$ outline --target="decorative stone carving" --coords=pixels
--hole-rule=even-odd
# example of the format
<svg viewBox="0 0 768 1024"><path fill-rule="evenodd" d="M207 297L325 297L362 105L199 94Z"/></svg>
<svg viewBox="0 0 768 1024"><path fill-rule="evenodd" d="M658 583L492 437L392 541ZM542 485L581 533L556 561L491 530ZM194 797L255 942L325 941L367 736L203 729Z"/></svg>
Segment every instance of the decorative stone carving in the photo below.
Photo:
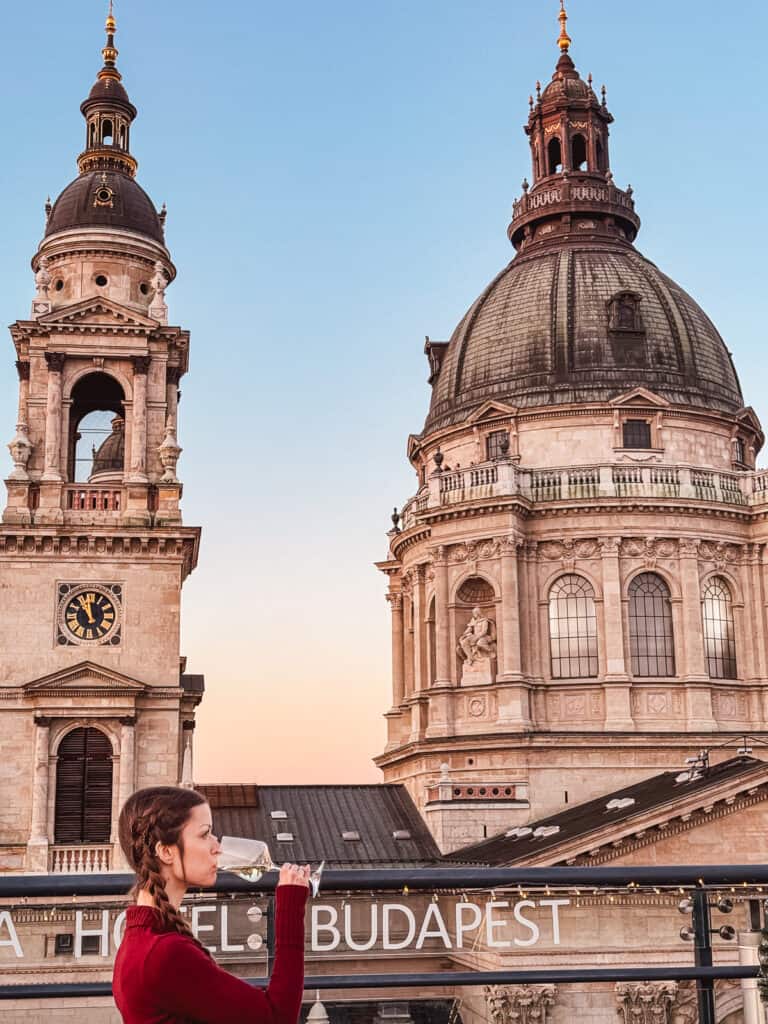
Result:
<svg viewBox="0 0 768 1024"><path fill-rule="evenodd" d="M149 311L151 317L163 324L167 324L168 320L168 309L165 299L165 292L168 283L162 263L157 260L154 265L154 273L151 279L150 284L154 290L154 294Z"/></svg>
<svg viewBox="0 0 768 1024"><path fill-rule="evenodd" d="M159 458L164 471L161 481L169 483L177 483L176 470L178 459L183 450L178 444L173 427L169 424L166 428L164 440L157 450Z"/></svg>
<svg viewBox="0 0 768 1024"><path fill-rule="evenodd" d="M618 983L615 990L619 1014L625 1024L672 1024L672 1007L677 995L678 987L676 982Z"/></svg>
<svg viewBox="0 0 768 1024"><path fill-rule="evenodd" d="M51 311L51 303L49 297L49 287L52 279L48 267L48 258L44 256L39 259L38 269L35 275L36 294L32 304L32 316L36 318Z"/></svg>
<svg viewBox="0 0 768 1024"><path fill-rule="evenodd" d="M556 989L555 985L531 986L485 986L484 992L490 1020L495 1024L546 1024L552 1019L551 1010L555 1003Z"/></svg>
<svg viewBox="0 0 768 1024"><path fill-rule="evenodd" d="M19 422L16 426L16 432L12 440L7 446L14 464L14 467L8 479L15 480L28 480L27 466L33 447L27 432L27 424Z"/></svg>
<svg viewBox="0 0 768 1024"><path fill-rule="evenodd" d="M477 662L484 660L489 661L496 657L496 629L493 620L483 615L480 607L476 606L468 623L457 644L457 652L467 667L471 667Z"/></svg>

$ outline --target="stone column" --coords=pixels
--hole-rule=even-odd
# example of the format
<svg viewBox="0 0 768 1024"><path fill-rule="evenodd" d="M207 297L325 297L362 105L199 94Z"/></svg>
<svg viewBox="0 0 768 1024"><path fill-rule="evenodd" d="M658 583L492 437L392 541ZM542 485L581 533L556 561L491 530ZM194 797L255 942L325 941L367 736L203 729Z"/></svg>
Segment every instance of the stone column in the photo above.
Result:
<svg viewBox="0 0 768 1024"><path fill-rule="evenodd" d="M744 1024L765 1024L766 1020L764 1005L761 1000L755 977L741 979L744 1019ZM760 932L742 932L738 934L739 956L740 966L759 967L758 949L761 937Z"/></svg>
<svg viewBox="0 0 768 1024"><path fill-rule="evenodd" d="M133 357L134 374L133 379L133 417L131 438L130 481L140 483L147 482L146 468L147 454L147 378L151 358L147 356Z"/></svg>
<svg viewBox="0 0 768 1024"><path fill-rule="evenodd" d="M538 572L538 541L526 541L524 547L522 599L522 608L524 628L523 632L527 645L528 673L531 679L541 681L549 674L544 665L544 659L549 657L549 648L542 652L540 621L540 602ZM546 598L543 603L546 607Z"/></svg>
<svg viewBox="0 0 768 1024"><path fill-rule="evenodd" d="M755 645L756 671L760 679L765 679L768 672L768 664L766 660L766 610L764 598L763 579L761 571L761 564L765 556L766 546L755 544L748 547L748 556L750 571L751 592L748 598L752 603L754 610L756 628Z"/></svg>
<svg viewBox="0 0 768 1024"><path fill-rule="evenodd" d="M622 731L634 728L631 710L631 688L625 662L623 606L619 560L621 537L612 537L600 539L602 569L604 644L606 672L604 684L607 728Z"/></svg>
<svg viewBox="0 0 768 1024"><path fill-rule="evenodd" d="M447 549L440 545L435 554L435 627L436 649L436 675L435 686L451 686L450 657L450 632L448 598L449 581L448 576Z"/></svg>
<svg viewBox="0 0 768 1024"><path fill-rule="evenodd" d="M120 810L135 788L135 734L136 716L128 716L120 719L121 732L120 739L119 803Z"/></svg>
<svg viewBox="0 0 768 1024"><path fill-rule="evenodd" d="M413 598L412 581L407 573L402 582L403 588L403 640L404 662L404 692L407 697L411 696L415 691L414 674L414 647L413 618Z"/></svg>
<svg viewBox="0 0 768 1024"><path fill-rule="evenodd" d="M193 747L193 737L195 726L195 720L185 720L182 725L182 738L183 748L180 780L179 785L186 788L194 788Z"/></svg>
<svg viewBox="0 0 768 1024"><path fill-rule="evenodd" d="M515 535L501 538L501 642L500 680L522 679L520 619L519 582L517 552L522 543Z"/></svg>
<svg viewBox="0 0 768 1024"><path fill-rule="evenodd" d="M61 435L62 373L65 357L63 353L47 352L45 356L48 367L45 446L44 453L44 470L42 478L45 481L60 481L62 477L60 465Z"/></svg>
<svg viewBox="0 0 768 1024"><path fill-rule="evenodd" d="M403 607L403 602L401 593L392 592L387 595L387 599L390 604L392 616L392 671L393 707L397 708L403 704L404 698L404 678Z"/></svg>
<svg viewBox="0 0 768 1024"><path fill-rule="evenodd" d="M27 870L47 872L48 868L48 805L49 783L49 765L48 761L51 718L35 717L35 730L31 822L30 836L27 853Z"/></svg>
<svg viewBox="0 0 768 1024"><path fill-rule="evenodd" d="M178 397L179 393L178 389L181 373L180 368L168 366L166 369L166 429L171 428L174 434L177 432L178 409Z"/></svg>
<svg viewBox="0 0 768 1024"><path fill-rule="evenodd" d="M427 653L426 637L425 578L426 572L424 564L414 567L412 596L413 608L413 648L414 670L414 691L418 692L428 688Z"/></svg>
<svg viewBox="0 0 768 1024"><path fill-rule="evenodd" d="M687 722L688 729L709 731L717 728L712 709L711 688L706 668L705 657L698 554L699 540L685 538L679 541L679 556L683 627L683 662L680 673L686 684Z"/></svg>

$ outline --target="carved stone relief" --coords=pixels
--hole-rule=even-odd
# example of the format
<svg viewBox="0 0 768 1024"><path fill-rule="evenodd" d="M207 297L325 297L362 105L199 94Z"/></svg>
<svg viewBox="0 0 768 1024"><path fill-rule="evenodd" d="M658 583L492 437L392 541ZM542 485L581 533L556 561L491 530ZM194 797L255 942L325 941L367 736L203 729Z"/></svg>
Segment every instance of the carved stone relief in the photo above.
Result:
<svg viewBox="0 0 768 1024"><path fill-rule="evenodd" d="M717 718L729 720L747 720L749 711L747 694L732 691L714 691L712 697L714 712Z"/></svg>
<svg viewBox="0 0 768 1024"><path fill-rule="evenodd" d="M619 1014L624 1024L672 1024L672 1008L679 988L676 982L642 982L640 983L617 983L615 991Z"/></svg>
<svg viewBox="0 0 768 1024"><path fill-rule="evenodd" d="M555 1002L556 986L552 985L534 986L486 986L484 990L489 1020L495 1024L546 1024L552 1019L551 1012Z"/></svg>

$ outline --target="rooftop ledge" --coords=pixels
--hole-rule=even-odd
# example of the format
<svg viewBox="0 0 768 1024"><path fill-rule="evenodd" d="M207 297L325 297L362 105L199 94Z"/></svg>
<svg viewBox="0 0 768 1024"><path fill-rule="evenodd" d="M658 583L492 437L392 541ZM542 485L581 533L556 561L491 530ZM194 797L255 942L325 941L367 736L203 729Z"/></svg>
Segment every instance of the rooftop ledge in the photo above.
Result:
<svg viewBox="0 0 768 1024"><path fill-rule="evenodd" d="M653 465L600 464L589 466L542 469L523 468L509 461L501 460L454 471L433 474L427 483L405 505L402 511L402 531L417 526L426 513L466 502L505 496L524 499L534 505L556 502L635 497L658 499L686 499L747 509L768 505L768 470L738 472L720 472L707 469Z"/></svg>

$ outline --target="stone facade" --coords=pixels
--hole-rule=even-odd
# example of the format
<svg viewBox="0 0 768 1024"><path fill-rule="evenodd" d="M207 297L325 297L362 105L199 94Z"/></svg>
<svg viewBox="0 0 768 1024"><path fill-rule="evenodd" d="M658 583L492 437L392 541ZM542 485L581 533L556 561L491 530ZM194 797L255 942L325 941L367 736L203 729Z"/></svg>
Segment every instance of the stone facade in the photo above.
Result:
<svg viewBox="0 0 768 1024"><path fill-rule="evenodd" d="M80 175L50 212L46 233L33 260L36 290L31 316L10 326L20 384L16 432L9 446L14 463L0 529L0 786L0 871L89 871L119 868L122 864L116 833L120 804L138 786L180 782L183 758L202 691L186 685L179 648L181 587L197 561L200 530L183 525L179 503L183 487L176 476L178 383L188 365L189 333L168 323L164 292L176 272L162 239L161 220L133 178L136 164L128 150L127 128L134 115L111 55L98 79L113 82L105 97L98 83L84 107L89 130ZM86 481L75 472L82 420L96 410L115 416L126 429L118 465L104 465ZM120 137L105 143L94 127L102 122L122 125ZM89 740L101 754L77 746ZM153 215L147 220L141 204L149 204Z"/></svg>

